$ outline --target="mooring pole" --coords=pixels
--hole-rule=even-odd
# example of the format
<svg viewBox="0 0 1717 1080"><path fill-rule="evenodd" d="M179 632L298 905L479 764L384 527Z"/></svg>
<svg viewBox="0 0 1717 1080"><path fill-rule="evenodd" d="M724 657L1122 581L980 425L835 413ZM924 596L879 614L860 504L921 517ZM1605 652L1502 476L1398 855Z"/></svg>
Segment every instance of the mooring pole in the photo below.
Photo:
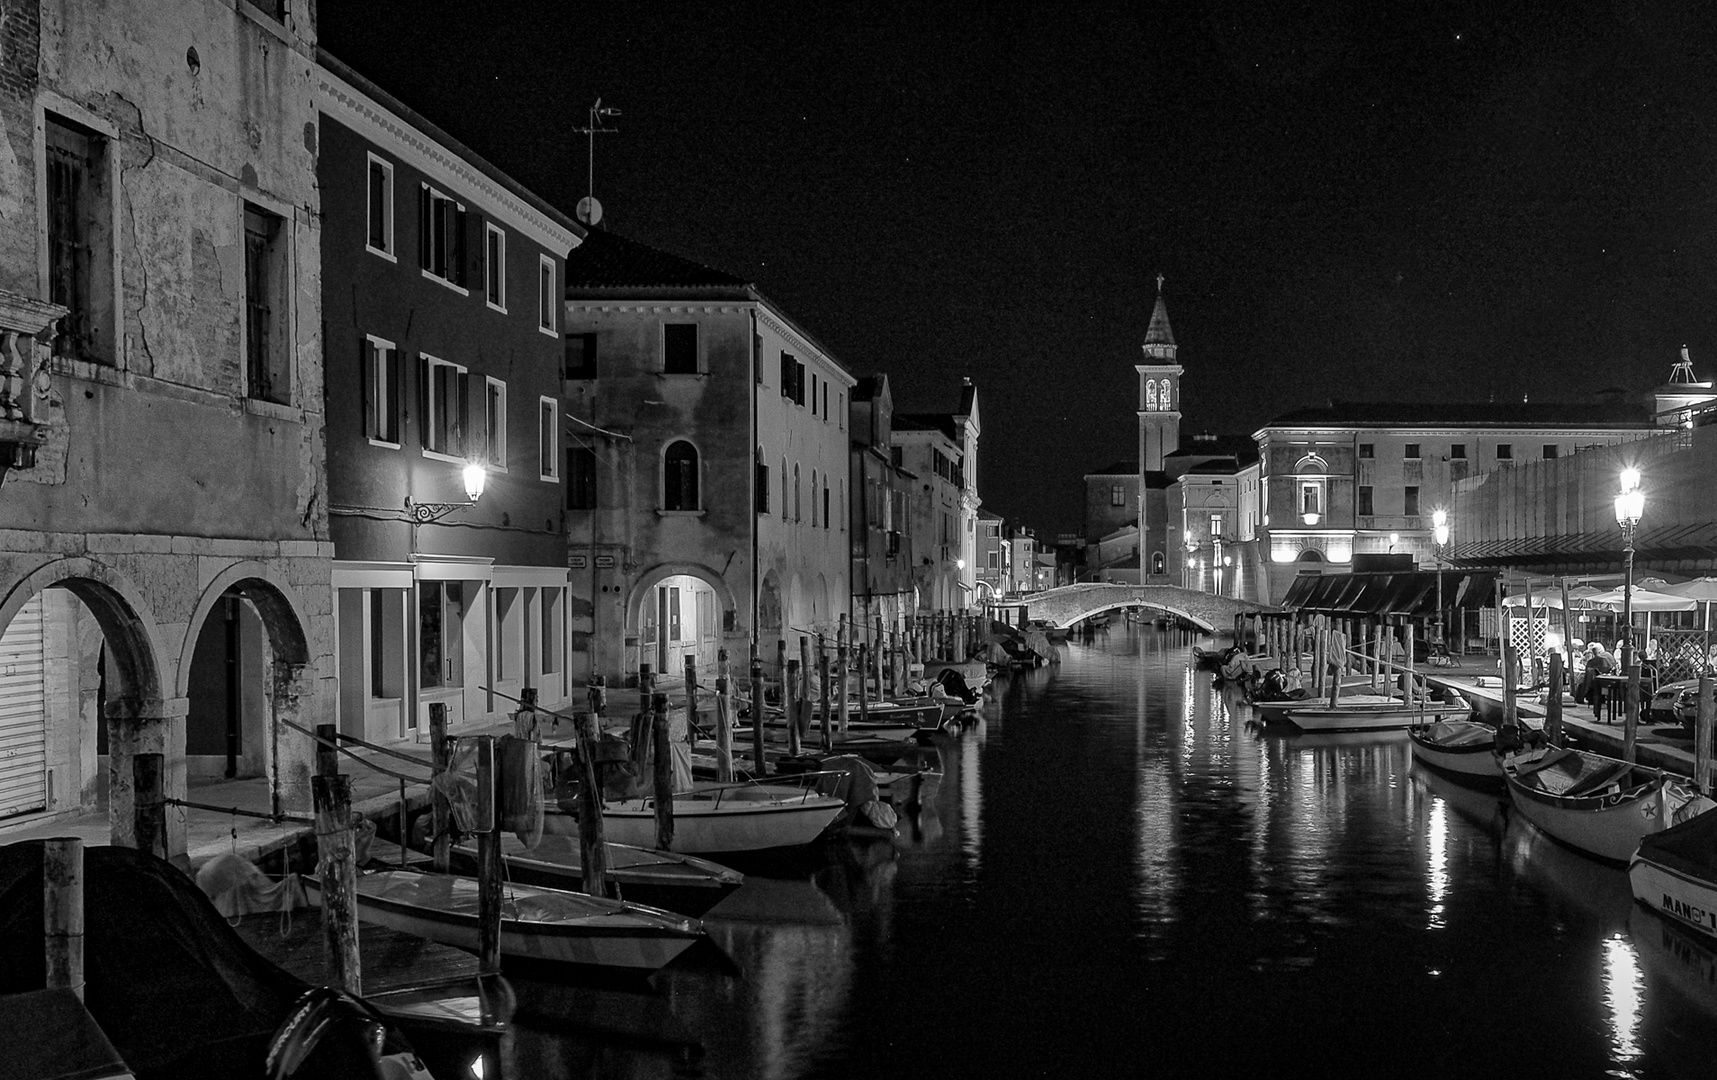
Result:
<svg viewBox="0 0 1717 1080"><path fill-rule="evenodd" d="M574 718L580 762L579 829L583 889L591 896L609 896L607 876L607 851L604 841L604 821L602 811L602 791L595 764L596 751L600 738L600 719L605 711L606 697L605 676L595 675L587 689L588 712Z"/></svg>
<svg viewBox="0 0 1717 1080"><path fill-rule="evenodd" d="M1546 700L1546 713L1543 729L1547 740L1551 745L1562 746L1563 726L1563 703L1562 699L1564 678L1563 655L1560 651L1550 651L1548 655L1548 692Z"/></svg>
<svg viewBox="0 0 1717 1080"><path fill-rule="evenodd" d="M451 837L449 833L451 806L444 783L446 772L452 763L447 728L447 705L439 702L429 704L429 716L433 771L431 786L431 852L433 869L438 873L450 873Z"/></svg>
<svg viewBox="0 0 1717 1080"><path fill-rule="evenodd" d="M43 887L45 987L51 989L70 989L81 1001L84 996L84 864L82 839L74 837L45 839L43 853Z"/></svg>
<svg viewBox="0 0 1717 1080"><path fill-rule="evenodd" d="M764 744L764 671L762 662L754 648L750 662L751 703L750 712L752 728L753 776L759 778L765 776L767 771Z"/></svg>
<svg viewBox="0 0 1717 1080"><path fill-rule="evenodd" d="M1709 797L1712 792L1713 726L1717 714L1717 703L1713 699L1714 679L1708 674L1699 678L1695 734L1695 779L1700 791Z"/></svg>
<svg viewBox="0 0 1717 1080"><path fill-rule="evenodd" d="M666 693L659 693L654 696L651 724L654 750L653 783L655 797L656 846L663 850L671 849L674 837L674 794L672 753L669 734L669 705Z"/></svg>
<svg viewBox="0 0 1717 1080"><path fill-rule="evenodd" d="M718 652L716 690L716 740L718 781L730 784L733 780L733 755L732 736L733 704L731 692L731 678L727 649L721 648Z"/></svg>
<svg viewBox="0 0 1717 1080"><path fill-rule="evenodd" d="M479 736L477 746L475 827L478 841L479 921L479 970L485 974L499 972L501 960L500 943L504 879L501 846L501 811L497 801L498 765L494 736Z"/></svg>
<svg viewBox="0 0 1717 1080"><path fill-rule="evenodd" d="M350 776L337 774L312 777L318 856L317 871L322 904L323 947L326 984L356 996L362 993L356 887L356 855L350 808Z"/></svg>

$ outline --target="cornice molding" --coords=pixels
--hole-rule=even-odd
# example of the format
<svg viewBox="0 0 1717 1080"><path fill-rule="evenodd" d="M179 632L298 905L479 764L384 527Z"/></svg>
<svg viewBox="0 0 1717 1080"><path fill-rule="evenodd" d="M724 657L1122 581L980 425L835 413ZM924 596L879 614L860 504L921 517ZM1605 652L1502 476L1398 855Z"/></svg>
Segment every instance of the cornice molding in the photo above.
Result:
<svg viewBox="0 0 1717 1080"><path fill-rule="evenodd" d="M635 304L600 302L566 301L566 310L571 313L656 315L695 314L730 315L744 314L748 309L748 305L667 303Z"/></svg>
<svg viewBox="0 0 1717 1080"><path fill-rule="evenodd" d="M787 325L764 305L760 304L756 309L758 321L793 344L797 350L813 355L826 364L833 366L833 363L827 355L807 341L803 336Z"/></svg>
<svg viewBox="0 0 1717 1080"><path fill-rule="evenodd" d="M438 142L415 128L320 64L315 69L318 104L335 119L347 124L382 148L414 166L439 185L464 194L474 202L481 202L485 209L502 211L503 220L560 257L577 246L582 240ZM396 209L402 202L411 205L396 194Z"/></svg>

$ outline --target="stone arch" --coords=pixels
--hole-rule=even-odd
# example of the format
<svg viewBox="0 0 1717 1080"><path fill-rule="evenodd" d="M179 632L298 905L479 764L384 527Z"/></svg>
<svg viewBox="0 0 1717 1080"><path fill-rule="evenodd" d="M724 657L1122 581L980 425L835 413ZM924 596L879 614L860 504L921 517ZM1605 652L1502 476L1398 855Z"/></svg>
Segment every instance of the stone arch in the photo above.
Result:
<svg viewBox="0 0 1717 1080"><path fill-rule="evenodd" d="M309 662L309 648L304 629L306 622L294 599L291 586L273 570L258 562L241 562L229 566L207 584L188 623L175 676L175 695L187 695L192 658L201 628L215 605L229 591L234 591L255 606L267 631L274 663L301 667Z"/></svg>
<svg viewBox="0 0 1717 1080"><path fill-rule="evenodd" d="M1297 461L1293 470L1295 474L1319 474L1326 473L1330 470L1327 461L1314 452L1308 452Z"/></svg>
<svg viewBox="0 0 1717 1080"><path fill-rule="evenodd" d="M626 625L628 634L635 633L642 624L642 604L658 584L667 578L682 575L695 577L712 587L724 611L735 610L735 600L731 587L721 574L702 564L679 562L659 563L644 572L636 579L626 601Z"/></svg>
<svg viewBox="0 0 1717 1080"><path fill-rule="evenodd" d="M753 629L760 648L762 643L781 634L785 619L785 611L779 575L772 569L764 577L760 588L757 619L758 625Z"/></svg>
<svg viewBox="0 0 1717 1080"><path fill-rule="evenodd" d="M167 654L146 600L134 584L120 572L86 557L69 557L46 563L17 580L0 601L0 627L8 626L26 602L49 587L61 587L74 594L90 611L103 633L119 684L118 694L140 702L158 702L163 699L162 660Z"/></svg>
<svg viewBox="0 0 1717 1080"><path fill-rule="evenodd" d="M1301 551L1297 557L1297 561L1307 563L1323 563L1325 560L1323 554L1315 548L1308 548Z"/></svg>

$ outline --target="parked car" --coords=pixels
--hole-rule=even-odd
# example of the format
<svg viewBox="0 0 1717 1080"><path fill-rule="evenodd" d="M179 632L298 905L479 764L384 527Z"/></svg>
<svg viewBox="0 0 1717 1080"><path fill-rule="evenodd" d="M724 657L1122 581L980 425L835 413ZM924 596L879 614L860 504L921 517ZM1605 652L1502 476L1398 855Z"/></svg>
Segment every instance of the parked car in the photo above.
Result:
<svg viewBox="0 0 1717 1080"><path fill-rule="evenodd" d="M1650 698L1645 711L1646 719L1659 723L1679 723L1691 733L1696 719L1698 679L1677 681L1660 685Z"/></svg>

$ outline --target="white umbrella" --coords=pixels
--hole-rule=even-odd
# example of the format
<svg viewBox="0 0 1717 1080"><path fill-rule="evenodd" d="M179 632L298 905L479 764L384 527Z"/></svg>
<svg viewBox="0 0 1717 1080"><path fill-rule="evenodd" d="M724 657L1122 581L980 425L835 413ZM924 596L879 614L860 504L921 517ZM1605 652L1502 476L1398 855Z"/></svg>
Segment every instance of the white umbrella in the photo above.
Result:
<svg viewBox="0 0 1717 1080"><path fill-rule="evenodd" d="M1635 587L1632 591L1631 608L1637 612L1678 612L1695 610L1697 604L1695 600L1667 593ZM1589 604L1621 610L1624 605L1623 589L1615 589L1586 598Z"/></svg>

